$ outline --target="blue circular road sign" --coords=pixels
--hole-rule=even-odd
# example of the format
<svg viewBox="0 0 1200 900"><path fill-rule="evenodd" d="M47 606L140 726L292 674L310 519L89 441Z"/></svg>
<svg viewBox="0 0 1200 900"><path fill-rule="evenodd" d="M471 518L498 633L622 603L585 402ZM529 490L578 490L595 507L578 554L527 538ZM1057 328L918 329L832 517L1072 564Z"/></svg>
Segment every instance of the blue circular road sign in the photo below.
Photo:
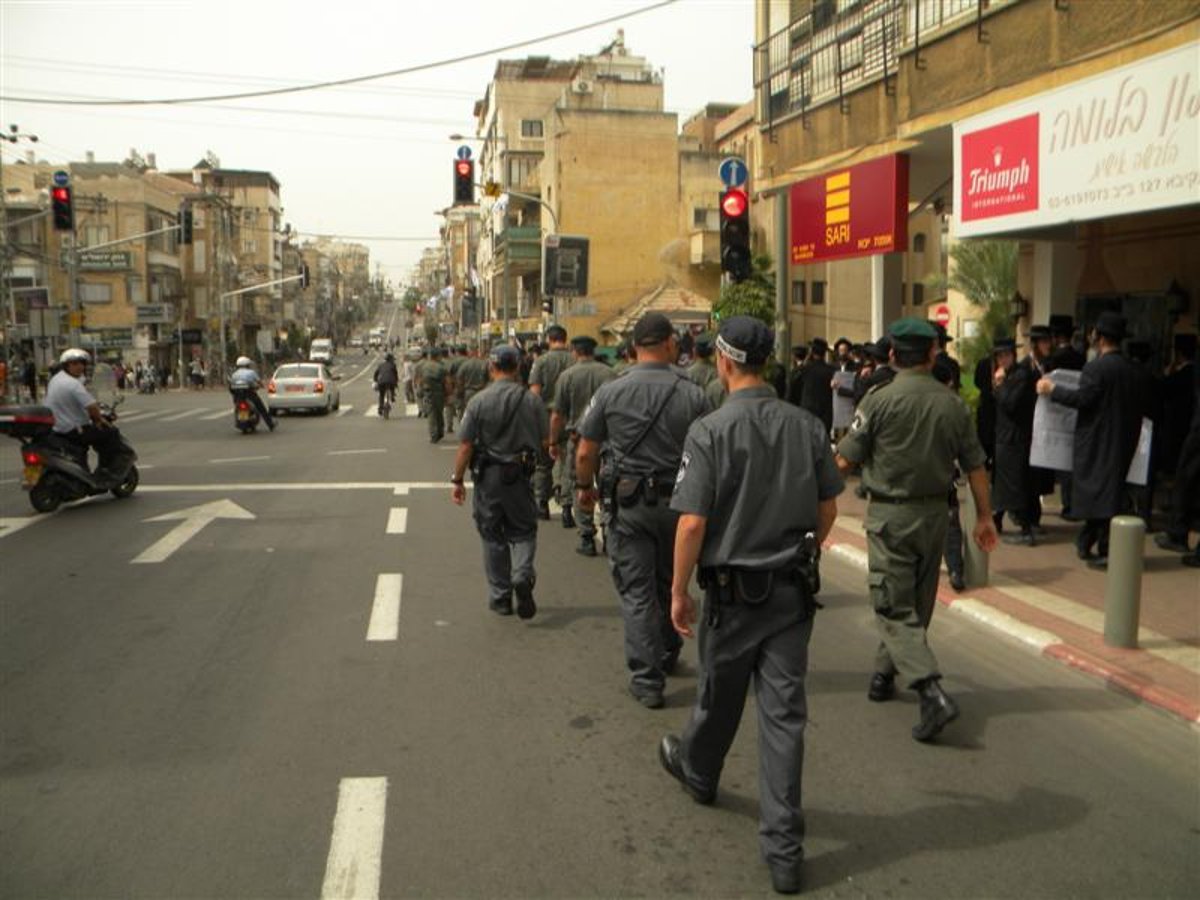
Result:
<svg viewBox="0 0 1200 900"><path fill-rule="evenodd" d="M469 146L463 145L456 150L456 155L459 160L471 160L472 152Z"/></svg>
<svg viewBox="0 0 1200 900"><path fill-rule="evenodd" d="M731 188L743 185L748 177L748 168L744 160L738 157L728 157L721 162L718 169L719 177L724 185Z"/></svg>
<svg viewBox="0 0 1200 900"><path fill-rule="evenodd" d="M58 170L53 173L52 179L55 186L61 187L65 187L69 185L70 179L69 173L64 170Z"/></svg>

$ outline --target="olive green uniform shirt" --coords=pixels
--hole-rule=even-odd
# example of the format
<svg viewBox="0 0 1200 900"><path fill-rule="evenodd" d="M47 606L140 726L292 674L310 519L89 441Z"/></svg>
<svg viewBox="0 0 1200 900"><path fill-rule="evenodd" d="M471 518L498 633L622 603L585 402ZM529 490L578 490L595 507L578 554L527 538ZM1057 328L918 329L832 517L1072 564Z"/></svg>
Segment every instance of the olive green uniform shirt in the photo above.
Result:
<svg viewBox="0 0 1200 900"><path fill-rule="evenodd" d="M704 359L696 359L686 370L687 376L701 388L706 388L712 381L719 380L715 366L711 361Z"/></svg>
<svg viewBox="0 0 1200 900"><path fill-rule="evenodd" d="M561 374L557 382L553 410L563 417L566 431L574 431L593 396L600 386L616 378L616 374L605 364L591 359L582 359Z"/></svg>
<svg viewBox="0 0 1200 900"><path fill-rule="evenodd" d="M539 386L541 392L540 396L548 410L554 408L556 384L560 376L574 364L574 356L570 351L563 349L553 349L544 354L537 359L532 368L529 380L530 386Z"/></svg>

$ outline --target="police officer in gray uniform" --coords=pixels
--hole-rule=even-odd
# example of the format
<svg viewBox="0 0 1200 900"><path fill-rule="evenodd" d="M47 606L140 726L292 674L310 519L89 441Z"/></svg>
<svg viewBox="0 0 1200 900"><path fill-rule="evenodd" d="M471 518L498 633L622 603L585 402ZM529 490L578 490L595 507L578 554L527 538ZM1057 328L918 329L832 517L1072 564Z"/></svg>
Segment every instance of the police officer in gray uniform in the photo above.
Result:
<svg viewBox="0 0 1200 900"><path fill-rule="evenodd" d="M689 430L670 507L681 514L677 530L671 613L675 629L691 638L696 609L687 589L697 564L706 594L704 623L700 629L701 676L696 704L682 737L666 736L659 746L660 762L698 803L713 803L726 755L735 737L752 679L759 719L760 846L776 891L793 894L799 890L804 822L801 807L801 778L806 710L805 681L818 578L816 569L819 548L837 517L836 497L843 489L823 423L807 411L780 400L761 374L774 342L770 330L757 319L739 315L722 323L717 340L719 376L730 392L721 409L693 424Z"/></svg>
<svg viewBox="0 0 1200 900"><path fill-rule="evenodd" d="M461 506L465 499L464 475L470 464L474 485L473 516L484 547L484 567L489 586L489 609L501 615L512 615L514 591L517 599L516 614L523 619L533 618L537 610L534 599L537 514L531 480L538 453L547 451L548 421L543 403L518 383L519 352L511 346L498 346L491 351L489 373L493 383L469 401L459 430L460 442L451 478L453 502Z"/></svg>
<svg viewBox="0 0 1200 900"><path fill-rule="evenodd" d="M631 674L630 692L645 708L661 708L666 674L674 669L682 642L670 623L669 606L675 526L678 515L668 506L689 425L709 410L703 390L672 365L677 357L677 342L670 321L660 313L648 313L637 322L632 335L638 364L597 390L578 428L581 439L576 464L579 509L593 509L598 494L593 486L602 443L611 455L613 484L601 487L613 500L614 521L606 527L606 540L614 582L621 599L624 624L626 661Z"/></svg>

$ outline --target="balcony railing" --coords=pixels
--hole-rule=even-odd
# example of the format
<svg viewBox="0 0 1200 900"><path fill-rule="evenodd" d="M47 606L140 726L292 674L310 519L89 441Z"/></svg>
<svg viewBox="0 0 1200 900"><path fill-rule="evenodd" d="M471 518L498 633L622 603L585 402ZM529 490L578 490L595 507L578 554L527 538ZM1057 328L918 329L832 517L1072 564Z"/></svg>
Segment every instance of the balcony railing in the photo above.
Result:
<svg viewBox="0 0 1200 900"><path fill-rule="evenodd" d="M920 48L935 38L974 24L980 42L986 41L984 13L1017 0L818 0L811 11L802 15L755 47L754 75L759 125L769 129L782 120L797 114L803 116L816 107L838 100L843 112L849 112L848 97L856 89L883 80L889 94L894 90L892 81L899 69L899 56L912 52L917 68L925 67Z"/></svg>

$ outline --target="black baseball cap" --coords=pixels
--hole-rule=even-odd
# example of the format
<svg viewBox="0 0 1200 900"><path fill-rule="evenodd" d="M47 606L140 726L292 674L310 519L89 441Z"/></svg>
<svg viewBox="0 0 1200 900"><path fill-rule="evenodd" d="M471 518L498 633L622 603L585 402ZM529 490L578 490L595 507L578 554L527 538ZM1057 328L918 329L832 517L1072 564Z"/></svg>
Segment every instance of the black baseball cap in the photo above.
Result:
<svg viewBox="0 0 1200 900"><path fill-rule="evenodd" d="M770 356L774 346L774 334L760 319L748 316L735 316L726 320L721 324L716 342L717 349L736 363L755 366L764 364Z"/></svg>
<svg viewBox="0 0 1200 900"><path fill-rule="evenodd" d="M632 335L632 343L636 346L643 347L657 345L671 338L674 334L674 329L670 321L664 314L656 312L649 312L641 317L634 327Z"/></svg>

